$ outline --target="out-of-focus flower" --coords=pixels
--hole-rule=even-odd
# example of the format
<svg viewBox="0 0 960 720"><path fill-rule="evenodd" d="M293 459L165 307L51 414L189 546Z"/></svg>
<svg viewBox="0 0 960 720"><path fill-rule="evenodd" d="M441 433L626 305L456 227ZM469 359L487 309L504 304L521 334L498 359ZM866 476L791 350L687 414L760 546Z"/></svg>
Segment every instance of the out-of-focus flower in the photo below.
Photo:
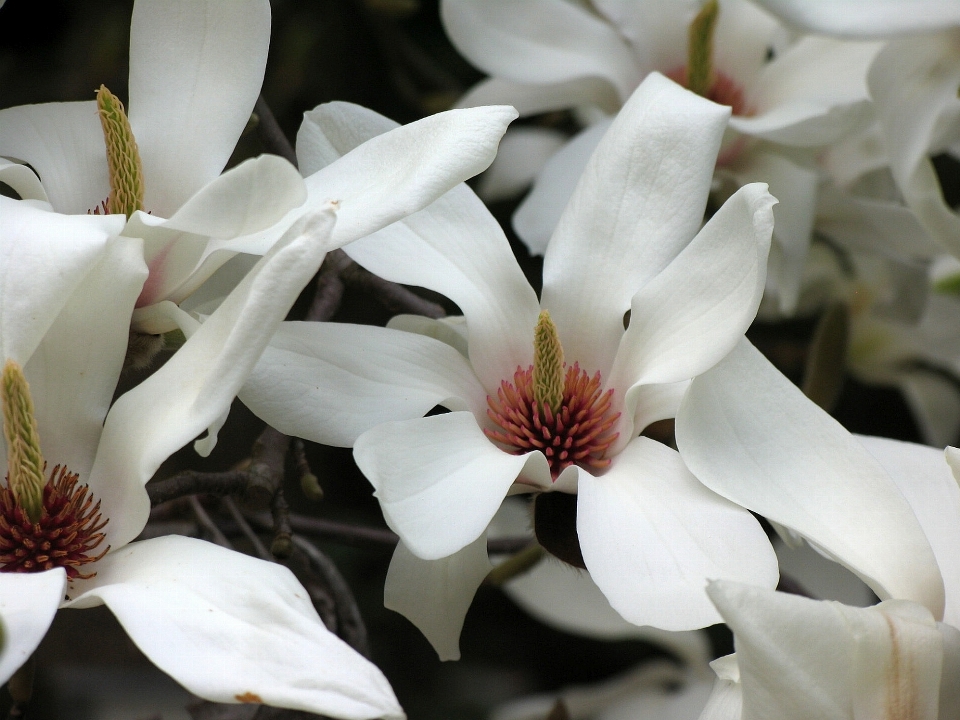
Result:
<svg viewBox="0 0 960 720"><path fill-rule="evenodd" d="M514 228L533 253L541 254L591 152L609 124L608 114L616 112L635 87L649 73L656 70L690 86L697 50L711 58L709 80L698 92L732 109L731 128L717 161L718 176L738 187L751 181L766 181L781 204L776 208L775 246L783 258L772 281L785 312L792 312L815 213L818 177L809 149L829 145L870 118L866 71L880 44L808 36L786 45L787 33L774 18L745 0L722 0L714 27L695 42L695 27L711 4L698 1L649 0L634 3L600 0L589 8L564 0L541 0L537 2L484 3L473 0L445 0L442 6L445 28L458 49L474 64L491 75L460 100L463 106L510 101L525 115L560 109L576 109L596 121L544 164L533 190L514 216Z"/></svg>
<svg viewBox="0 0 960 720"><path fill-rule="evenodd" d="M513 701L495 710L490 716L491 720L546 720L559 702L570 720L697 720L711 694L713 683L706 663L693 667L682 667L668 661L651 661L607 681L590 686L577 686L566 688L556 693L538 695Z"/></svg>
<svg viewBox="0 0 960 720"><path fill-rule="evenodd" d="M0 490L0 605L8 624L7 646L0 660L0 680L6 681L38 647L57 609L107 605L142 652L194 694L221 702L263 702L346 718L403 717L389 686L379 670L326 630L302 587L287 569L192 539L173 536L131 543L147 522L150 505L144 485L170 454L189 442L225 412L277 326L332 244L333 208L304 218L261 260L215 312L162 368L110 405L126 349L131 314L148 273L140 240L115 235L125 220L118 216L63 216L21 201L0 198L4 221L0 235L0 357L4 358L3 388L6 486Z"/></svg>
<svg viewBox="0 0 960 720"><path fill-rule="evenodd" d="M887 163L907 205L913 209L932 237L954 256L960 257L960 217L946 205L930 156L946 151L955 154L960 143L960 9L951 0L911 0L907 3L888 0L852 1L758 0L796 26L815 32L858 38L891 38L870 67L868 79L870 93L876 107L877 127L858 139L858 144L867 156L875 156L869 164Z"/></svg>
<svg viewBox="0 0 960 720"><path fill-rule="evenodd" d="M447 558L476 545L507 492L539 492L538 504L576 494L576 552L615 609L633 623L685 630L717 621L702 589L707 577L749 576L771 586L777 578L772 550L753 517L703 489L673 450L639 434L651 421L672 416L689 378L711 366L733 346L754 317L762 291L774 200L760 184L744 187L700 230L704 205L729 110L699 98L653 73L625 106L598 147L548 249L540 302L523 276L497 223L467 188L459 187L429 208L346 249L360 264L389 280L426 287L450 297L465 314L466 341L453 323L399 320L400 324L435 336L382 328L321 323L287 324L275 338L240 398L280 430L329 444L354 445L357 462L376 489L385 517L412 554L425 559ZM451 413L420 418L438 404Z"/></svg>

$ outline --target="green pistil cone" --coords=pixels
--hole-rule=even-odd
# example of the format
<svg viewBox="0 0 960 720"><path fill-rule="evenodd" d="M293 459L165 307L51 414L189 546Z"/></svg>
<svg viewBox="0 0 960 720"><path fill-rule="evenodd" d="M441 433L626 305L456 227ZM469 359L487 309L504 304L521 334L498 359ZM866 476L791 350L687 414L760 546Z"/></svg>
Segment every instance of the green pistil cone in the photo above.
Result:
<svg viewBox="0 0 960 720"><path fill-rule="evenodd" d="M3 411L3 427L7 448L8 481L10 489L19 505L34 524L40 521L43 505L43 489L46 483L43 473L44 466L34 408L28 384L20 366L13 360L6 361L0 382L0 395Z"/></svg>
<svg viewBox="0 0 960 720"><path fill-rule="evenodd" d="M542 310L536 327L534 342L533 387L534 400L544 406L549 406L552 412L556 413L562 403L564 387L564 364L563 351L556 328L547 310Z"/></svg>
<svg viewBox="0 0 960 720"><path fill-rule="evenodd" d="M105 140L110 186L110 194L106 210L112 214L124 214L129 218L135 211L143 209L144 187L142 166L137 145L130 124L120 100L102 85L97 93L97 106Z"/></svg>
<svg viewBox="0 0 960 720"><path fill-rule="evenodd" d="M713 82L713 70L712 66L714 34L719 13L719 6L717 0L708 0L689 26L688 39L687 88L693 92L703 97L707 97Z"/></svg>

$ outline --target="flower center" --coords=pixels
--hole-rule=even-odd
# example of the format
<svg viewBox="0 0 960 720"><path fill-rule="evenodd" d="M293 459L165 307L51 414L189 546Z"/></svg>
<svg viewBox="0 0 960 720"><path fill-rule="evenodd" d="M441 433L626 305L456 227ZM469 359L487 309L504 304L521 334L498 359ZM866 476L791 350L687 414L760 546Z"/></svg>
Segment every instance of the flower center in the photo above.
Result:
<svg viewBox="0 0 960 720"><path fill-rule="evenodd" d="M611 430L621 414L611 412L613 389L603 392L600 372L591 377L575 363L571 368L564 363L565 372L562 396L555 411L547 402L536 401L534 390L534 367L517 368L512 381L503 380L495 398L487 395L488 416L500 430L484 429L487 437L506 446L516 455L539 449L546 456L554 481L566 467L575 464L584 468L603 469L609 466L611 459L603 456L620 434Z"/></svg>
<svg viewBox="0 0 960 720"><path fill-rule="evenodd" d="M40 572L63 566L70 579L88 579L97 573L82 574L78 567L100 560L109 549L109 545L95 556L91 554L103 541L105 535L101 531L109 521L101 517L99 500L95 503L86 486L77 487L78 475L58 465L53 470L42 492L42 505L39 519L33 523L9 485L0 489L0 572Z"/></svg>
<svg viewBox="0 0 960 720"><path fill-rule="evenodd" d="M714 70L712 76L712 81L707 91L703 96L715 103L730 106L734 116L748 117L754 114L755 110L748 105L745 96L743 87L729 75L720 71ZM665 73L668 77L684 87L688 87L687 66L679 66Z"/></svg>

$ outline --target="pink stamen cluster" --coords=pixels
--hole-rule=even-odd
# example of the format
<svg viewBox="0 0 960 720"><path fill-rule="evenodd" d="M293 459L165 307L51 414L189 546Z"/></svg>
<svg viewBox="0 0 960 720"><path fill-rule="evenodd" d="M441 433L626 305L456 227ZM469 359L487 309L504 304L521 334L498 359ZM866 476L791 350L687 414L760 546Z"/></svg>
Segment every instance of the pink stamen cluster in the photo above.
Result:
<svg viewBox="0 0 960 720"><path fill-rule="evenodd" d="M109 521L101 517L99 500L95 503L86 486L77 487L78 476L57 465L43 490L43 509L39 522L33 523L17 502L9 486L0 489L0 572L40 572L62 566L70 579L88 579L96 574L83 575L77 568L100 559L109 550L109 546L96 556L91 556L92 552L104 539L103 529Z"/></svg>
<svg viewBox="0 0 960 720"><path fill-rule="evenodd" d="M533 399L533 366L524 370L518 366L513 383L503 380L495 398L487 395L488 416L501 430L483 430L489 438L508 447L516 454L539 450L546 455L554 481L566 467L574 464L600 470L609 466L611 459L603 456L620 434L610 431L620 416L620 412L610 413L614 390L603 392L600 373L590 377L576 363L566 369L563 399L556 412Z"/></svg>

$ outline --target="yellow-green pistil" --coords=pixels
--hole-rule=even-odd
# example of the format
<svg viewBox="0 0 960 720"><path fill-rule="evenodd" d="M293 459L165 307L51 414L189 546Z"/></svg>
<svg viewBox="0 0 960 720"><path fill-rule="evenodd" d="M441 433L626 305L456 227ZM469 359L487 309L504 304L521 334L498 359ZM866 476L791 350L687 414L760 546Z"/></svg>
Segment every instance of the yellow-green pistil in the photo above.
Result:
<svg viewBox="0 0 960 720"><path fill-rule="evenodd" d="M707 97L713 85L713 39L719 12L719 6L717 0L708 0L689 26L688 37L687 88L693 92L703 97Z"/></svg>
<svg viewBox="0 0 960 720"><path fill-rule="evenodd" d="M542 406L549 407L552 413L556 413L563 400L565 382L564 373L564 356L556 327L547 310L542 310L535 329L533 373L533 399Z"/></svg>
<svg viewBox="0 0 960 720"><path fill-rule="evenodd" d="M0 402L3 412L3 427L7 448L7 487L0 487L0 572L41 572L62 566L70 579L93 577L95 573L84 575L79 568L103 557L109 547L94 556L93 552L104 540L103 529L108 522L100 514L100 503L95 501L85 485L78 487L78 476L63 466L54 467L48 480L44 478L44 460L41 453L38 429L28 383L19 364L7 359L0 380Z"/></svg>
<svg viewBox="0 0 960 720"><path fill-rule="evenodd" d="M46 484L44 473L44 460L41 453L38 429L28 384L20 366L14 360L7 360L2 373L3 429L7 447L8 485L17 502L33 523L39 522L43 507L43 489Z"/></svg>
<svg viewBox="0 0 960 720"><path fill-rule="evenodd" d="M106 211L111 214L124 214L129 218L135 211L143 209L144 189L142 165L136 141L121 101L102 84L97 93L97 106L105 140L110 186L110 193L106 206Z"/></svg>

